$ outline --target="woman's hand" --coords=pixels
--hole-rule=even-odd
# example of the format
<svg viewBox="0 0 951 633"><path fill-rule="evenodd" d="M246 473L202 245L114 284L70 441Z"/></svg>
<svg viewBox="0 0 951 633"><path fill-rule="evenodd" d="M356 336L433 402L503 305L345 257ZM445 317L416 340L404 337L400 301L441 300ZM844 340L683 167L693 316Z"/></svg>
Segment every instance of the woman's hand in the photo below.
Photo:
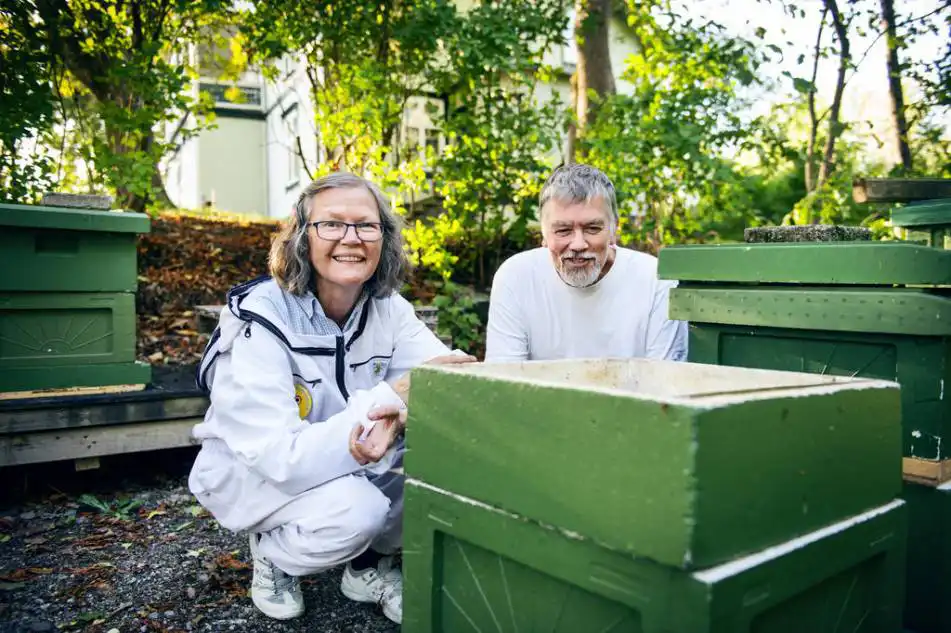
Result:
<svg viewBox="0 0 951 633"><path fill-rule="evenodd" d="M435 357L421 364L424 365L438 365L461 364L479 362L476 357L466 354L450 354ZM403 401L408 405L411 382L411 372L408 372L390 385Z"/></svg>
<svg viewBox="0 0 951 633"><path fill-rule="evenodd" d="M364 426L360 423L351 431L349 442L349 451L356 461L362 465L379 461L396 441L399 435L405 427L407 414L406 408L392 405L374 408L368 414L369 419L375 421L375 425L363 440L360 439L364 431Z"/></svg>

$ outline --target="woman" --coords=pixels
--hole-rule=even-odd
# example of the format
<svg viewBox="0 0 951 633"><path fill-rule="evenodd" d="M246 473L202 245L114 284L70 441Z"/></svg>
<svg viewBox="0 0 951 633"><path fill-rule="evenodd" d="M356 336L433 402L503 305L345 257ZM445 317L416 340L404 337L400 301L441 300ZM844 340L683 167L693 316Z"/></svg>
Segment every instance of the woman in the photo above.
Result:
<svg viewBox="0 0 951 633"><path fill-rule="evenodd" d="M413 307L397 293L408 265L401 241L399 220L376 185L349 173L333 173L310 184L299 197L293 217L272 245L269 261L270 276L233 288L199 367L198 385L210 391L210 408L193 433L203 444L189 477L189 489L226 529L248 533L254 566L251 592L253 603L265 614L282 620L299 616L304 610L299 577L346 563L340 590L356 601L379 603L388 619L402 621L402 577L391 556L401 545L403 477L390 469L401 464L409 370L425 362L469 362L473 357L454 355L416 318Z"/></svg>

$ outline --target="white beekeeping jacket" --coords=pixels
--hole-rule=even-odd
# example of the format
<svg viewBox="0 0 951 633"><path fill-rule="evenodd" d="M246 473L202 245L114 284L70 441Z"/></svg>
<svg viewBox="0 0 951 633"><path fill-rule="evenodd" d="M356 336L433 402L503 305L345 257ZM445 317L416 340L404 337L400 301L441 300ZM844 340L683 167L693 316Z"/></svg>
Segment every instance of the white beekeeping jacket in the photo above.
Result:
<svg viewBox="0 0 951 633"><path fill-rule="evenodd" d="M310 322L302 324L290 316L288 302L296 300L269 278L261 278L233 288L198 369L198 385L209 392L211 403L203 422L195 426L193 435L203 446L189 479L190 489L224 527L235 531L249 528L299 494L341 476L365 470L348 452L349 433L356 424L365 422L370 407L403 403L388 383L431 358L450 353L446 346L418 319L410 303L397 294L359 303L352 319L338 334L318 334ZM395 458L392 450L379 464L369 466L376 473Z"/></svg>

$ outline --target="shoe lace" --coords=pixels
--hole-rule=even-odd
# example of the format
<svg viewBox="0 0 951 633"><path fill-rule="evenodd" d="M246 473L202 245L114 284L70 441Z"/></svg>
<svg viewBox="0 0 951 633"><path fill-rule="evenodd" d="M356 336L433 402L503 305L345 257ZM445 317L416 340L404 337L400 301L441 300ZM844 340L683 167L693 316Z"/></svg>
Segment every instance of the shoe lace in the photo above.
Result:
<svg viewBox="0 0 951 633"><path fill-rule="evenodd" d="M297 582L297 578L287 574L278 568L268 560L266 568L268 572L265 579L271 584L273 593L279 595L286 591L293 591Z"/></svg>
<svg viewBox="0 0 951 633"><path fill-rule="evenodd" d="M380 603L386 602L395 596L402 596L403 577L399 570L395 565L395 560L391 559L385 563L382 563L379 568L379 577L383 587L380 596Z"/></svg>

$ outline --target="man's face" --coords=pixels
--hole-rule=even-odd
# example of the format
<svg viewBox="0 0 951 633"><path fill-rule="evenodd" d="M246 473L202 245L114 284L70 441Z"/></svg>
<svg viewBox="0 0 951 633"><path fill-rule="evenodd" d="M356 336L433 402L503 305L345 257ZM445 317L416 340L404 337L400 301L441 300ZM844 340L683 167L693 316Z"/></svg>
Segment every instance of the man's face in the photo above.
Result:
<svg viewBox="0 0 951 633"><path fill-rule="evenodd" d="M553 199L547 202L542 210L542 228L544 244L550 251L555 268L562 280L572 287L587 287L599 280L606 264L613 261L614 251L610 246L615 245L615 232L612 225L610 212L600 199L580 203L566 204Z"/></svg>

